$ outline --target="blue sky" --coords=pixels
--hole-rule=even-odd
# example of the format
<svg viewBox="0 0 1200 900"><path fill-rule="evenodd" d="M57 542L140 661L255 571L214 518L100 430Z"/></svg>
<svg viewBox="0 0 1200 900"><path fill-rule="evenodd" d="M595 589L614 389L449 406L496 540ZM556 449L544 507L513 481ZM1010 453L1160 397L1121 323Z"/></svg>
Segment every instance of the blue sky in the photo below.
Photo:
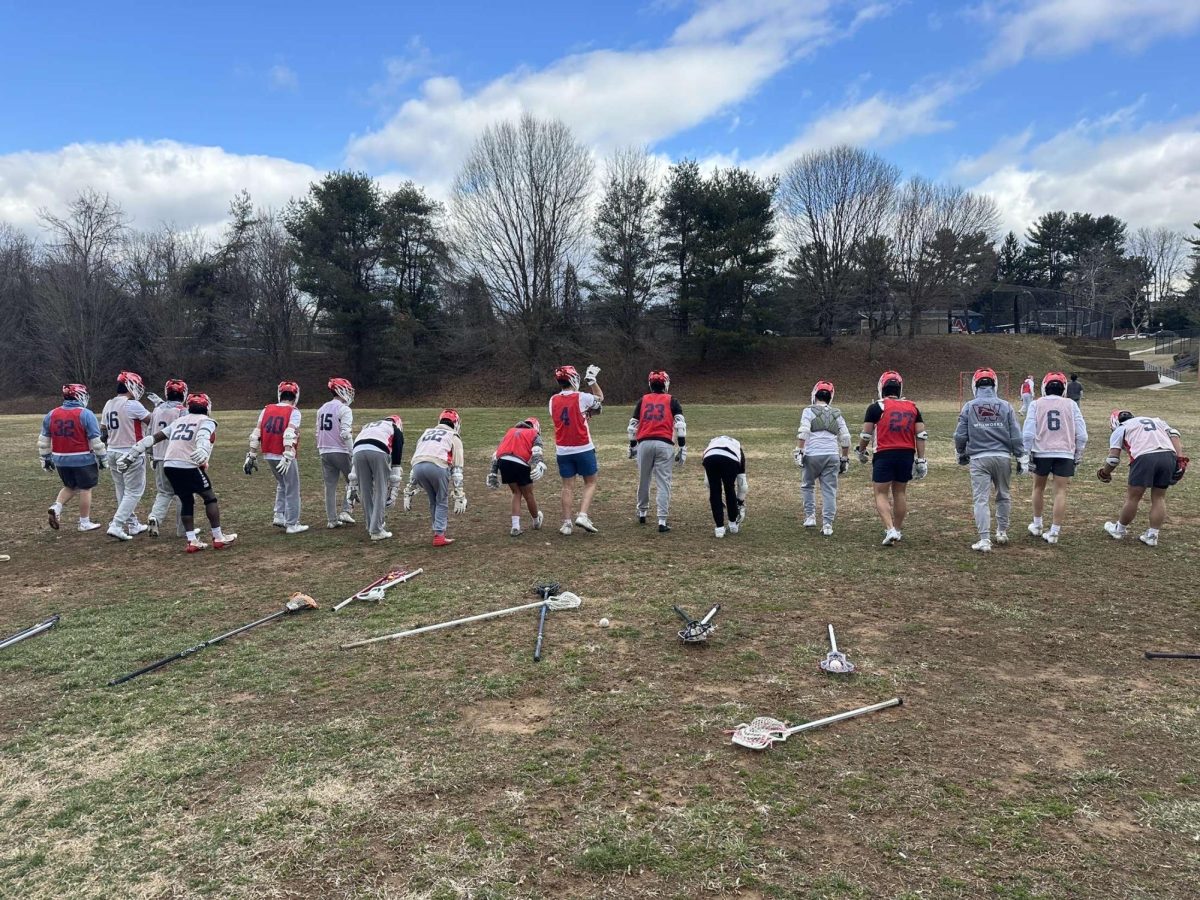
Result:
<svg viewBox="0 0 1200 900"><path fill-rule="evenodd" d="M0 70L0 220L35 229L38 208L57 208L85 185L110 192L145 229L167 220L184 227L215 228L233 192L244 186L263 204L279 206L330 167L364 168L389 183L410 176L444 197L466 147L487 123L527 110L564 119L601 156L620 144L644 144L668 161L691 155L709 165L738 164L775 174L799 153L842 141L872 147L911 173L952 180L995 196L1010 226L1021 228L1037 212L1058 207L1118 213L1136 225L1186 227L1200 216L1200 104L1190 76L1200 52L1200 0L982 0L962 4L888 0L677 0L493 3L331 3L34 4L0 1L0 31L8 36Z"/></svg>

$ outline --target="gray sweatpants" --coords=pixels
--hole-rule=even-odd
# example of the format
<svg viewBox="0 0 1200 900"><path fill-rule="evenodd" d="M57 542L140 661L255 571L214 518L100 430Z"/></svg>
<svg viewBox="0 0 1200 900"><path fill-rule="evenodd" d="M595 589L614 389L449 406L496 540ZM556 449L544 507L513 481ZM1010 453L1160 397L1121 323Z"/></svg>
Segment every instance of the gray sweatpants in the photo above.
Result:
<svg viewBox="0 0 1200 900"><path fill-rule="evenodd" d="M450 470L431 462L421 462L412 467L412 477L414 484L425 490L429 499L434 534L444 534L448 524L448 511L450 476Z"/></svg>
<svg viewBox="0 0 1200 900"><path fill-rule="evenodd" d="M129 450L108 450L107 460L114 484L117 506L111 524L126 528L129 523L136 520L136 508L145 491L146 477L146 460L144 455L139 457L124 474L116 470L116 461Z"/></svg>
<svg viewBox="0 0 1200 900"><path fill-rule="evenodd" d="M639 516L646 516L649 508L651 476L655 480L657 514L660 519L667 519L671 497L674 454L674 446L658 440L646 440L637 445L637 460L640 478L637 496L637 511Z"/></svg>
<svg viewBox="0 0 1200 900"><path fill-rule="evenodd" d="M805 517L815 516L815 484L820 483L822 497L822 516L824 524L833 524L836 515L839 459L838 455L806 455L802 472L801 490Z"/></svg>
<svg viewBox="0 0 1200 900"><path fill-rule="evenodd" d="M338 497L339 477L344 477L348 480L351 469L351 461L350 454L337 452L321 453L322 472L324 483L324 492L326 513L328 522L336 522L339 514L338 505ZM349 513L351 509L351 505L342 494L342 511Z"/></svg>
<svg viewBox="0 0 1200 900"><path fill-rule="evenodd" d="M153 465L156 494L149 517L157 521L162 525L176 496L170 483L166 478L163 464L161 460L155 460ZM184 533L180 511L176 503L176 526L177 536L182 537Z"/></svg>
<svg viewBox="0 0 1200 900"><path fill-rule="evenodd" d="M362 449L353 454L353 463L366 520L368 533L377 534L386 528L386 505L389 489L388 480L391 468L390 455L380 450Z"/></svg>
<svg viewBox="0 0 1200 900"><path fill-rule="evenodd" d="M298 462L294 459L286 474L280 475L276 467L278 459L267 459L266 461L277 483L273 514L275 520L282 519L287 526L298 524L301 510L300 486Z"/></svg>
<svg viewBox="0 0 1200 900"><path fill-rule="evenodd" d="M974 505L974 515L978 532L981 536L990 535L990 513L989 502L993 486L996 493L996 517L997 531L1007 531L1010 523L1011 503L1011 465L1009 457L977 457L970 460L969 469Z"/></svg>

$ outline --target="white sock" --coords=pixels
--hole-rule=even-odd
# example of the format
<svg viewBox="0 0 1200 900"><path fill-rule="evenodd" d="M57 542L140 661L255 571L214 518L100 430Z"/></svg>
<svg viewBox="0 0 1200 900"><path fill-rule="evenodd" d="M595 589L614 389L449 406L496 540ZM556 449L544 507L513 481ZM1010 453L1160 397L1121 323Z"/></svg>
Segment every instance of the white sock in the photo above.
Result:
<svg viewBox="0 0 1200 900"><path fill-rule="evenodd" d="M51 509L55 511L56 515L60 515L63 510L63 505L56 501L51 505Z"/></svg>
<svg viewBox="0 0 1200 900"><path fill-rule="evenodd" d="M224 540L222 530L220 526L215 526L211 528L212 536L215 541L220 541Z"/></svg>
<svg viewBox="0 0 1200 900"><path fill-rule="evenodd" d="M186 537L189 542L196 542L198 539L196 530L186 531Z"/></svg>
<svg viewBox="0 0 1200 900"><path fill-rule="evenodd" d="M1147 528L1146 535L1149 537L1157 537L1159 534L1159 529L1150 527L1152 528Z"/></svg>
<svg viewBox="0 0 1200 900"><path fill-rule="evenodd" d="M1038 528L1043 528L1043 517L1039 516L1035 516L1033 519L1033 525Z"/></svg>
<svg viewBox="0 0 1200 900"><path fill-rule="evenodd" d="M658 520L658 524L661 525L666 525L667 521L666 517L659 517Z"/></svg>
<svg viewBox="0 0 1200 900"><path fill-rule="evenodd" d="M512 528L515 529L519 529L521 520L521 515L515 515L511 516Z"/></svg>
<svg viewBox="0 0 1200 900"><path fill-rule="evenodd" d="M1052 535L1058 535L1060 531L1060 526L1056 524L1052 524L1049 533Z"/></svg>
<svg viewBox="0 0 1200 900"><path fill-rule="evenodd" d="M1118 521L1116 524L1116 531L1122 534L1126 533L1126 526Z"/></svg>
<svg viewBox="0 0 1200 900"><path fill-rule="evenodd" d="M90 518L91 517L87 517L81 516L79 519L79 523L82 525L88 525L92 524ZM61 512L61 510L58 511Z"/></svg>

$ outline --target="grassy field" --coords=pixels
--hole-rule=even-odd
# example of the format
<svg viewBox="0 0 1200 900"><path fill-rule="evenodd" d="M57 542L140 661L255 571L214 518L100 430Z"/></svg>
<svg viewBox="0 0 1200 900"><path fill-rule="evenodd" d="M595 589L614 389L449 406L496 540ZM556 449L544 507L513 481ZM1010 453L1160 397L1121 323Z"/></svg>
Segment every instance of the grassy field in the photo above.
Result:
<svg viewBox="0 0 1200 900"><path fill-rule="evenodd" d="M1018 480L1013 544L984 557L968 550L974 538L966 473L954 465L952 403L929 405L931 476L915 486L903 544L883 549L863 467L843 479L836 533L831 539L801 528L797 473L789 455L799 411L781 406L687 407L694 457L677 476L670 535L634 523L634 465L624 459L625 407L612 408L595 422L602 468L594 534L508 533L507 497L481 487L498 436L526 410L463 410L470 512L452 521L453 548L431 549L427 512L391 515L395 540L369 544L364 529L325 531L309 410L302 470L307 534L287 538L270 525L271 475L239 472L250 413L223 412L214 475L227 527L242 537L231 551L188 556L174 537L117 544L100 533L50 532L43 516L58 483L36 467L34 417L8 417L0 434L0 553L0 636L61 612L56 629L0 653L0 895L7 897L980 897L1193 897L1200 874L1200 662L1146 662L1143 649L1200 649L1196 575L1198 475L1171 492L1171 515L1157 550L1103 535L1123 491L1089 477L1104 454L1108 410L1119 402L1167 417L1194 447L1200 430L1200 396L1184 388L1087 398L1093 444L1072 491L1069 521L1057 549L1027 537L1029 481ZM582 609L550 615L544 661L532 663L535 613L351 651L337 649L344 641L526 602L536 579L553 578L585 598ZM752 492L744 534L714 540L697 455L709 436L727 430L747 444ZM905 706L800 737L758 756L731 746L721 730L759 714L801 721L900 694ZM296 589L315 595L326 609L266 626L116 689L107 679L275 610ZM398 563L426 571L378 605L327 608ZM671 602L698 611L721 601L720 628L708 646L680 646ZM861 673L835 682L817 671L828 621ZM557 478L538 486L551 524L557 520ZM97 491L97 520L106 520L114 505L107 476ZM432 421L432 410L402 410L411 436ZM866 397L843 400L856 421Z"/></svg>

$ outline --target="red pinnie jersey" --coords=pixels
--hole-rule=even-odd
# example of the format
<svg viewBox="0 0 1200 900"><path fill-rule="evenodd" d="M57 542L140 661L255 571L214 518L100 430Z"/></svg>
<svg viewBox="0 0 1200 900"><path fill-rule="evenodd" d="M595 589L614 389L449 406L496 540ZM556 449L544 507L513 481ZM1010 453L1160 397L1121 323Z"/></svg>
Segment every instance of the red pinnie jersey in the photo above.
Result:
<svg viewBox="0 0 1200 900"><path fill-rule="evenodd" d="M90 442L81 419L83 407L64 408L59 406L51 412L49 427L52 454L63 454L85 453L90 451Z"/></svg>
<svg viewBox="0 0 1200 900"><path fill-rule="evenodd" d="M289 404L272 404L265 407L260 418L260 436L262 453L266 454L282 456L285 450L284 443L284 434L290 423L295 407ZM297 435L296 444L298 448L299 441Z"/></svg>
<svg viewBox="0 0 1200 900"><path fill-rule="evenodd" d="M672 396L666 393L646 393L640 401L640 416L635 440L640 441L651 438L658 438L671 443L674 438L674 417L671 411L672 405Z"/></svg>
<svg viewBox="0 0 1200 900"><path fill-rule="evenodd" d="M538 437L538 432L531 428L514 427L509 429L496 451L497 458L508 456L519 458L527 463L531 462L533 446Z"/></svg>
<svg viewBox="0 0 1200 900"><path fill-rule="evenodd" d="M589 444L591 438L585 415L580 410L580 401L578 392L556 394L551 400L550 407L555 429L555 441L558 446L567 447L578 447Z"/></svg>
<svg viewBox="0 0 1200 900"><path fill-rule="evenodd" d="M879 401L882 413L875 430L876 442L876 452L883 452L891 450L916 450L916 425L919 415L918 407L909 400L890 398Z"/></svg>

